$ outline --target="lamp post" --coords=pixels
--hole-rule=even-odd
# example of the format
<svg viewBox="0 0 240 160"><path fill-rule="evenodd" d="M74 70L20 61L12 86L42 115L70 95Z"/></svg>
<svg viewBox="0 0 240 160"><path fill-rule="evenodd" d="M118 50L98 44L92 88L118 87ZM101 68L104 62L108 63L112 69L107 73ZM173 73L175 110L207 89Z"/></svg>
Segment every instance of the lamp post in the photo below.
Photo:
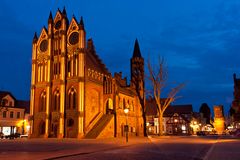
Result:
<svg viewBox="0 0 240 160"><path fill-rule="evenodd" d="M128 128L129 130L128 123L128 114L129 110L130 109L126 108L125 107L124 112L126 116L126 124L124 128L124 129L126 133L126 142L128 142Z"/></svg>
<svg viewBox="0 0 240 160"><path fill-rule="evenodd" d="M24 132L25 122L27 120L23 120L22 125L22 135L24 135L25 131Z"/></svg>

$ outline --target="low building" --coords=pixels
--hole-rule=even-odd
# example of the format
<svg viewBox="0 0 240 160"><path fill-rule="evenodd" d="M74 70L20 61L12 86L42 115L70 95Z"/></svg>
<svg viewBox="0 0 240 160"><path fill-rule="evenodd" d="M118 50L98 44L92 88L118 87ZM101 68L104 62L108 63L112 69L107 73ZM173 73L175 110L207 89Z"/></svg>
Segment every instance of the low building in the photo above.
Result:
<svg viewBox="0 0 240 160"><path fill-rule="evenodd" d="M29 101L27 101L17 100L10 92L4 91L0 91L0 103L1 101L0 108L0 132L2 132L5 136L17 133L22 134L27 134L29 129L28 119L27 116L29 113Z"/></svg>
<svg viewBox="0 0 240 160"><path fill-rule="evenodd" d="M164 128L165 134L172 135L187 135L192 134L191 122L193 117L193 112L192 105L186 104L188 105L172 105L167 108L164 113Z"/></svg>
<svg viewBox="0 0 240 160"><path fill-rule="evenodd" d="M193 117L193 112L192 105L170 105L165 111L163 117L163 130L164 134L173 135L175 135L192 134L192 130L191 125ZM158 111L156 103L154 99L150 98L148 98L146 102L146 114L147 126L147 130L148 134L159 134L158 113Z"/></svg>

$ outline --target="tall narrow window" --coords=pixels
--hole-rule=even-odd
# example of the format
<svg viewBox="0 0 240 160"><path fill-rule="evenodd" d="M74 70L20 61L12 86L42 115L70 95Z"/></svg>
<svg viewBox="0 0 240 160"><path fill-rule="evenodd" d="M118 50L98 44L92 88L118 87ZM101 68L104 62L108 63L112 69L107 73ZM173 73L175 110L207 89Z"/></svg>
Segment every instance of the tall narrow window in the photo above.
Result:
<svg viewBox="0 0 240 160"><path fill-rule="evenodd" d="M56 92L55 90L53 102L54 103L53 106L54 106L53 109L55 111L59 111L60 109L60 94L58 89Z"/></svg>
<svg viewBox="0 0 240 160"><path fill-rule="evenodd" d="M77 107L77 97L76 90L73 88L71 88L68 94L68 102L67 109L76 109Z"/></svg>
<svg viewBox="0 0 240 160"><path fill-rule="evenodd" d="M40 96L39 112L40 111L41 112L45 112L46 110L46 93L44 90Z"/></svg>
<svg viewBox="0 0 240 160"><path fill-rule="evenodd" d="M20 112L17 112L17 119L21 118L20 117Z"/></svg>
<svg viewBox="0 0 240 160"><path fill-rule="evenodd" d="M68 77L72 76L71 75L71 60L69 56L67 65Z"/></svg>
<svg viewBox="0 0 240 160"><path fill-rule="evenodd" d="M14 116L14 112L12 110L10 113L10 118L13 118Z"/></svg>

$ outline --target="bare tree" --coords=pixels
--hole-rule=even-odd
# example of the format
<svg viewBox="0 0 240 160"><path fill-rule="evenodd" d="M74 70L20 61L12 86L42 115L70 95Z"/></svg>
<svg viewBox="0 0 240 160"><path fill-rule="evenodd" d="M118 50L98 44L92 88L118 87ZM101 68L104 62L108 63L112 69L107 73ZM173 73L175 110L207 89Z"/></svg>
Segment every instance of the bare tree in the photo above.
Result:
<svg viewBox="0 0 240 160"><path fill-rule="evenodd" d="M164 58L159 57L158 62L159 63L153 66L152 65L149 57L147 67L148 65L149 74L148 78L150 81L150 82L152 89L154 99L155 99L158 111L159 119L159 132L160 136L163 135L163 115L164 111L168 108L171 103L176 100L177 96L176 98L177 93L186 85L183 83L171 88L170 91L169 90L167 96L164 100L162 97L162 94L168 86L167 82L168 78L168 72L167 68L165 64Z"/></svg>

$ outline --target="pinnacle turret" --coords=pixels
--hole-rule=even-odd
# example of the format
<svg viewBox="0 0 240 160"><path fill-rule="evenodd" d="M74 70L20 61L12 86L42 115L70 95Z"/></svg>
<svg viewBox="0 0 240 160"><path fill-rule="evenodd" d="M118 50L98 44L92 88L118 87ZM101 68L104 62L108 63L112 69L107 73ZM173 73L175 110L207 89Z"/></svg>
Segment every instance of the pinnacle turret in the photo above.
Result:
<svg viewBox="0 0 240 160"><path fill-rule="evenodd" d="M50 10L49 18L48 19L48 23L52 23L53 21L52 12Z"/></svg>
<svg viewBox="0 0 240 160"><path fill-rule="evenodd" d="M79 23L80 29L82 29L84 30L84 25L83 18L81 15L80 21L80 25Z"/></svg>
<svg viewBox="0 0 240 160"><path fill-rule="evenodd" d="M64 7L62 13L63 16L67 17L67 15L66 10L64 5Z"/></svg>
<svg viewBox="0 0 240 160"><path fill-rule="evenodd" d="M36 43L38 40L37 33L35 31L33 39L33 43Z"/></svg>

